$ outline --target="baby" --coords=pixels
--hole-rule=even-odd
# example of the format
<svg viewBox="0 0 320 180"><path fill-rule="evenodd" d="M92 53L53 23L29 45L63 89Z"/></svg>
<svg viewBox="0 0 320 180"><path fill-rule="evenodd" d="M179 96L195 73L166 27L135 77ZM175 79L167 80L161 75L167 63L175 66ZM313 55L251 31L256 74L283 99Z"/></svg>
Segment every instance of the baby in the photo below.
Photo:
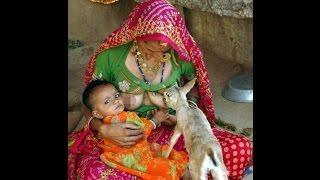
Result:
<svg viewBox="0 0 320 180"><path fill-rule="evenodd" d="M83 102L91 111L93 116L99 119L102 119L104 124L127 122L133 123L142 129L146 138L139 141L132 147L123 147L119 146L113 141L108 139L104 139L100 143L100 147L104 150L100 157L102 161L106 163L109 166L140 177L144 179L179 179L183 174L188 161L187 155L184 151L178 152L173 150L167 160L164 156L165 152L168 148L167 144L161 147L159 146L158 151L153 151L151 145L147 142L147 138L153 129L154 129L161 124L155 120L149 120L145 118L141 118L134 112L124 111L125 107L121 95L113 85L104 81L97 80L91 82L86 88L83 95ZM156 148L156 143L152 145Z"/></svg>

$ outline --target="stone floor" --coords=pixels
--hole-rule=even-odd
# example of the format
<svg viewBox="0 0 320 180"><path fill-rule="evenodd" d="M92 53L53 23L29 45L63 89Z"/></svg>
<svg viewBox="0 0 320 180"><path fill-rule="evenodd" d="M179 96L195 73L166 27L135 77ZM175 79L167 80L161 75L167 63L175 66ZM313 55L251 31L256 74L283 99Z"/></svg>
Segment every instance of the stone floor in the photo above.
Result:
<svg viewBox="0 0 320 180"><path fill-rule="evenodd" d="M253 180L253 173L252 173L248 175L243 178L243 180Z"/></svg>

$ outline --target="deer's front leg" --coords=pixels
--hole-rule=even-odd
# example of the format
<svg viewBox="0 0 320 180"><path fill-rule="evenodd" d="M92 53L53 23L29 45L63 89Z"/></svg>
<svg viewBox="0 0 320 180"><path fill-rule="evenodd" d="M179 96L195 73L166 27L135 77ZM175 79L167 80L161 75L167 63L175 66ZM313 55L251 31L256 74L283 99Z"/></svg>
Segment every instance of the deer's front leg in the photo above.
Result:
<svg viewBox="0 0 320 180"><path fill-rule="evenodd" d="M177 141L181 135L182 134L181 131L179 131L176 127L174 131L174 132L170 140L170 142L169 147L165 156L165 158L168 158L170 154L170 153Z"/></svg>

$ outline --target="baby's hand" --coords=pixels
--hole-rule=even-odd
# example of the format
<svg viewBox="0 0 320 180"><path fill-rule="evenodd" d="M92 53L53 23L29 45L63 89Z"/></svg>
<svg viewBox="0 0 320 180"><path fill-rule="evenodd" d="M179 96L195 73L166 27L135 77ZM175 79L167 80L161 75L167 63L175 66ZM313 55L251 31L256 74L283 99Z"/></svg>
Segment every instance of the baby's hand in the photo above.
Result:
<svg viewBox="0 0 320 180"><path fill-rule="evenodd" d="M153 152L157 152L161 150L161 145L157 143L153 143L155 142L151 143L151 149Z"/></svg>

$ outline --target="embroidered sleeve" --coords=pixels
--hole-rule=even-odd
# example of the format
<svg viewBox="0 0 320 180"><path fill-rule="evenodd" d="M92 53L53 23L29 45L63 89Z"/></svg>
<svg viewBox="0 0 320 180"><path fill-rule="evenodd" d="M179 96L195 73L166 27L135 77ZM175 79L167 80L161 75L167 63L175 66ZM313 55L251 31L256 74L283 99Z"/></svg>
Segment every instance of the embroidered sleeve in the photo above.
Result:
<svg viewBox="0 0 320 180"><path fill-rule="evenodd" d="M108 68L109 55L107 51L105 51L97 56L95 68L92 78L92 80L105 80L110 82L109 77L110 72L110 68Z"/></svg>
<svg viewBox="0 0 320 180"><path fill-rule="evenodd" d="M187 79L188 80L190 80L194 78L196 74L196 70L194 66L191 62L183 61L181 59L181 75Z"/></svg>

